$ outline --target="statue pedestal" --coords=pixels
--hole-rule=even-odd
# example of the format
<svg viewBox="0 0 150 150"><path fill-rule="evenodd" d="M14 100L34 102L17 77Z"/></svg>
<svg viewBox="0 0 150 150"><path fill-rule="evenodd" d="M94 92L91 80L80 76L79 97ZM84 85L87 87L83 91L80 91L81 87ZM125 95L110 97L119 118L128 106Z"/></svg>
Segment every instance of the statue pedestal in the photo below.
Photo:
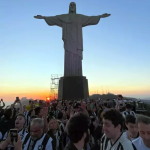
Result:
<svg viewBox="0 0 150 150"><path fill-rule="evenodd" d="M82 76L67 76L65 77L61 77L59 81L58 98L60 100L73 100L84 99L89 97L88 83L88 79L87 81L86 77Z"/></svg>

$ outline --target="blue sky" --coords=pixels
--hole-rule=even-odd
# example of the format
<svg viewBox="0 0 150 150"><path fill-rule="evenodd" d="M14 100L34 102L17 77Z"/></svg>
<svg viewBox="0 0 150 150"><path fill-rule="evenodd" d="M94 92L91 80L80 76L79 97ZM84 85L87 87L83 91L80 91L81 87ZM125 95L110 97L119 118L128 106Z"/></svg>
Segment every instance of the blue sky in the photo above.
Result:
<svg viewBox="0 0 150 150"><path fill-rule="evenodd" d="M99 15L105 13L111 13L111 16L105 19L101 19L98 25L83 28L83 40L84 44L83 61L83 75L87 77L89 82L89 89L91 94L97 92L102 93L102 88L116 94L121 93L128 96L143 97L150 97L150 26L150 1L148 0L140 1L142 0L115 0L111 1L105 0L75 0L77 7L77 13L88 15ZM62 29L55 26L48 26L44 20L37 20L32 17L38 15L51 16L68 13L70 0L52 0L5 0L0 0L0 16L1 20L0 31L0 88L0 96L7 100L14 99L18 95L22 97L35 97L40 95L45 95L49 92L50 80L51 74L63 74L64 68L64 53L62 37Z"/></svg>

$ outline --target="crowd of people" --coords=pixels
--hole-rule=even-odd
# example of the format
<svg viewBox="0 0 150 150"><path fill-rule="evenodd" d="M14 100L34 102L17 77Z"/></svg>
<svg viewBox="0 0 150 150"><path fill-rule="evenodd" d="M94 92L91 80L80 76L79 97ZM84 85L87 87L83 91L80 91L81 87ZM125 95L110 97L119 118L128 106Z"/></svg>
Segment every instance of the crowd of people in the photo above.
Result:
<svg viewBox="0 0 150 150"><path fill-rule="evenodd" d="M0 106L0 150L68 150L150 150L150 117L136 114L135 108L129 103L124 101L122 95L118 95L117 101L110 100L108 101L104 101L100 99L96 100L53 100L55 101L30 100L28 105L22 105L22 104L18 97L16 99L12 105L5 107L5 103L1 99L2 106Z"/></svg>

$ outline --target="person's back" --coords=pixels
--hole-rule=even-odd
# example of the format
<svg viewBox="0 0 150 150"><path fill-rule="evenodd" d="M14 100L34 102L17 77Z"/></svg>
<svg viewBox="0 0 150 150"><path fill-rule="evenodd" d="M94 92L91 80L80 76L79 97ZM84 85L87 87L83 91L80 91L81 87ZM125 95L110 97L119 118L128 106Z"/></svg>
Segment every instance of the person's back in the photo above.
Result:
<svg viewBox="0 0 150 150"><path fill-rule="evenodd" d="M77 114L70 118L70 119L67 125L67 130L68 136L70 140L66 146L64 150L78 150L83 149L84 145L87 143L88 135L88 127L89 121L87 116L81 113L79 113Z"/></svg>

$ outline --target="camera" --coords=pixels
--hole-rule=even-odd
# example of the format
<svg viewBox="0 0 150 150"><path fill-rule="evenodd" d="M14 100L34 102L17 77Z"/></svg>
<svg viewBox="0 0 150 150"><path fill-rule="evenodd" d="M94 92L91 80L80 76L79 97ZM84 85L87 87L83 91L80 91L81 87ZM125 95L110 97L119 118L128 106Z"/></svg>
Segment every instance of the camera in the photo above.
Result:
<svg viewBox="0 0 150 150"><path fill-rule="evenodd" d="M10 135L12 144L15 140L17 143L18 139L18 133L17 129L10 129Z"/></svg>

